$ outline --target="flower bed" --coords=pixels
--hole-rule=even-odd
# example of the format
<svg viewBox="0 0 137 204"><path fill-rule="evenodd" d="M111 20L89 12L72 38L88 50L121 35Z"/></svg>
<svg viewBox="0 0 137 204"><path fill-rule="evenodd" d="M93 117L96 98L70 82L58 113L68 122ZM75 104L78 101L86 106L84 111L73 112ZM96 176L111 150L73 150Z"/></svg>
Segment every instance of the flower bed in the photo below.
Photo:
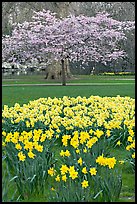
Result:
<svg viewBox="0 0 137 204"><path fill-rule="evenodd" d="M110 146L116 148L123 146L129 153L129 157L124 159L124 161L130 162L134 168L135 152L135 140L134 136L135 126L135 100L129 97L106 97L92 96L88 98L78 96L77 98L64 96L63 98L41 98L30 102L21 106L17 103L12 107L4 106L2 113L2 126L3 152L6 161L10 169L11 174L15 180L20 195L24 198L35 192L45 192L45 184L50 175L53 181L47 187L53 189L48 197L49 201L75 201L101 201L110 202L118 199L121 189L122 182L121 175L117 167L123 163L115 158L110 150Z"/></svg>
<svg viewBox="0 0 137 204"><path fill-rule="evenodd" d="M130 72L125 71L121 72L114 72L116 73L112 72L106 72L98 74L100 75L106 75L104 76L111 75L113 76L118 75L122 76L125 75L135 75L135 73L134 72Z"/></svg>

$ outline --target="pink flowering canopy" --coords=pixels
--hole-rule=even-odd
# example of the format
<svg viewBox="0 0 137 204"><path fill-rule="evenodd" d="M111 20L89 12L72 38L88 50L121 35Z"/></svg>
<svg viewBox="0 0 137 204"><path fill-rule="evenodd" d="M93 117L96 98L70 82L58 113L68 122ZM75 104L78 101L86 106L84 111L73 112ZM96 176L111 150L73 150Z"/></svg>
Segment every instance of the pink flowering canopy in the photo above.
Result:
<svg viewBox="0 0 137 204"><path fill-rule="evenodd" d="M127 40L125 32L129 31L135 28L135 22L128 21L122 22L112 19L108 13L99 13L94 17L89 17L82 15L77 16L71 15L67 17L62 19L56 18L56 14L49 11L44 10L39 12L35 12L31 22L25 22L21 24L16 24L11 36L3 36L2 43L2 53L3 61L20 62L35 58L40 59L44 59L47 64L51 63L53 61L58 61L68 59L73 62L78 61L83 61L84 64L90 61L100 62L105 64L108 62L122 58L126 55L125 51L119 48L119 43L123 40Z"/></svg>

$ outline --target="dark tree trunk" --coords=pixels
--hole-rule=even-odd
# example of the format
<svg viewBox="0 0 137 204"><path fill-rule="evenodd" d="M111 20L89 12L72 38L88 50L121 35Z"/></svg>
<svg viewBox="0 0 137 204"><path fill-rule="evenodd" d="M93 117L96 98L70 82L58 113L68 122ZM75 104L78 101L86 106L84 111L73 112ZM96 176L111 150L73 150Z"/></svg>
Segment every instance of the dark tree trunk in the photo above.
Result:
<svg viewBox="0 0 137 204"><path fill-rule="evenodd" d="M65 86L66 86L66 79L65 68L64 64L65 65L63 58L61 61L62 69L62 85Z"/></svg>

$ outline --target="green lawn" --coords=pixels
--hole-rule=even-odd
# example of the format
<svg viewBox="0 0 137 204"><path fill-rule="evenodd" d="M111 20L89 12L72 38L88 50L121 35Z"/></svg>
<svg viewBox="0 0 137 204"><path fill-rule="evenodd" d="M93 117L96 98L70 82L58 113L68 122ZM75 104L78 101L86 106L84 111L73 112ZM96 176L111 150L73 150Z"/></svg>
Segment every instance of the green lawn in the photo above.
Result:
<svg viewBox="0 0 137 204"><path fill-rule="evenodd" d="M2 105L6 104L10 106L12 106L16 103L18 103L22 105L23 103L27 103L31 100L37 99L41 97L62 97L65 95L73 97L78 96L84 96L88 97L91 95L108 96L112 97L117 95L124 96L129 96L133 98L135 98L135 85L133 84L128 84L130 85L124 84L120 84L122 85L104 85L80 86L31 86L27 86L21 87L23 86L9 87L2 87Z"/></svg>
<svg viewBox="0 0 137 204"><path fill-rule="evenodd" d="M135 76L100 76L92 75L94 76L88 75L76 75L78 76L73 76L73 79L67 81L67 83L91 83L91 85L71 86L32 86L6 87L2 86L2 105L6 104L10 106L15 105L13 104L17 102L21 104L26 103L28 103L30 99L31 100L37 99L41 97L62 97L65 95L73 97L78 95L83 96L89 97L90 95L109 96L114 96L118 95L123 96L129 96L133 98L135 98ZM56 83L60 83L62 82L52 80L48 81L44 79L44 76L40 75L25 75L27 76L19 75L21 76L17 76L7 77L3 78L2 83L3 85L12 84L23 84L27 83L27 84ZM99 84L93 84L95 83L101 83ZM116 84L119 83L121 84Z"/></svg>
<svg viewBox="0 0 137 204"><path fill-rule="evenodd" d="M134 83L135 76L117 76L119 75L113 76L106 76L88 75L74 75L72 78L67 80L67 83L99 83L103 82L112 83ZM5 84L21 84L28 83L26 84L45 83L61 83L61 80L46 80L44 79L44 75L18 75L20 76L15 76L3 77L2 79L2 83Z"/></svg>

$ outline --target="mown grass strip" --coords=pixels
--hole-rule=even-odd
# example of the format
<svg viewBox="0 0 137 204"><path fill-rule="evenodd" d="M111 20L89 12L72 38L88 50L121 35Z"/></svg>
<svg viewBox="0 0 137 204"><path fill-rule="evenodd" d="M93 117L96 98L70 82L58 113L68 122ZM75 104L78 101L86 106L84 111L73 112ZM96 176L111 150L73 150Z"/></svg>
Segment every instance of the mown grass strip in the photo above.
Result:
<svg viewBox="0 0 137 204"><path fill-rule="evenodd" d="M67 83L101 83L105 82L110 83L121 83L134 82L135 78L135 76L107 76L89 75L74 75L71 79L67 79ZM51 83L49 84L56 83L61 83L61 79L59 80L46 80L44 77L44 75L22 75L18 76L13 76L3 77L2 80L2 84L26 84L24 83L33 84L38 84L38 83L42 84L45 83L43 84Z"/></svg>
<svg viewBox="0 0 137 204"><path fill-rule="evenodd" d="M6 104L12 107L15 103L19 103L21 105L25 103L27 103L31 100L33 100L37 99L41 97L52 97L50 98L68 96L73 97L80 96L78 95L88 97L92 95L106 96L110 96L110 97L119 95L122 96L129 96L133 98L135 98L135 87L134 83L129 85L121 85L109 86L111 85L98 86L94 85L94 86L48 86L28 86L6 87L2 87L2 105Z"/></svg>

